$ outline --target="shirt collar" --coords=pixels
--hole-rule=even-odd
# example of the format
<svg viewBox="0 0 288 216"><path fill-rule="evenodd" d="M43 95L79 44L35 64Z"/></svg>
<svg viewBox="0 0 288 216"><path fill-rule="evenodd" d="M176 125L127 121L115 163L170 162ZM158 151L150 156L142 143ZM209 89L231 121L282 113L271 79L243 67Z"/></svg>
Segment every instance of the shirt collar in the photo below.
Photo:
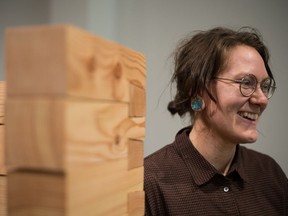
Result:
<svg viewBox="0 0 288 216"><path fill-rule="evenodd" d="M233 171L233 170L237 171L239 175L245 182L249 182L249 178L246 171L245 166L245 160L250 159L248 158L245 159L245 158L243 154L243 147L242 147L239 145L237 145L237 147L235 155L231 165L230 170Z"/></svg>
<svg viewBox="0 0 288 216"><path fill-rule="evenodd" d="M186 165L196 184L200 186L206 183L211 179L217 174L219 174L219 172L201 155L191 142L189 138L189 133L192 128L191 126L182 129L177 133L175 141L175 146L180 155L184 161ZM240 177L246 182L247 179L243 165L241 163L241 153L237 145L237 150L231 165L228 175L233 172L237 172Z"/></svg>

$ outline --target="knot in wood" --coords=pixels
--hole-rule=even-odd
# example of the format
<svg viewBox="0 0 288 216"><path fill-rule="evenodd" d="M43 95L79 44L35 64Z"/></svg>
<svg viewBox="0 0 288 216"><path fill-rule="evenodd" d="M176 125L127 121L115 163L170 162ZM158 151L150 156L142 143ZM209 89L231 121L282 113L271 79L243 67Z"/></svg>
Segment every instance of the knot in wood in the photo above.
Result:
<svg viewBox="0 0 288 216"><path fill-rule="evenodd" d="M120 63L117 63L113 71L114 76L116 79L120 79L122 76L122 69Z"/></svg>

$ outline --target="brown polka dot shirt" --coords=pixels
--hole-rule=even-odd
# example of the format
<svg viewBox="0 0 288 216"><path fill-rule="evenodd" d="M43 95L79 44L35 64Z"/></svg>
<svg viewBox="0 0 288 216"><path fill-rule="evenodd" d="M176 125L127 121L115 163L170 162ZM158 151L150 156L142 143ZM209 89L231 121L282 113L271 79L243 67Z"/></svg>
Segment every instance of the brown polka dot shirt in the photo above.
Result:
<svg viewBox="0 0 288 216"><path fill-rule="evenodd" d="M183 216L188 215L214 216L221 215L243 215L262 216L266 215L273 216L284 216L288 215L288 183L287 178L277 163L270 157L238 145L236 153L228 173L225 177L221 174L194 148L189 139L191 127L182 129L177 135L175 141L147 157L146 156L144 164L145 170L144 176L145 204L145 215L163 216L168 215L174 216L179 215Z"/></svg>

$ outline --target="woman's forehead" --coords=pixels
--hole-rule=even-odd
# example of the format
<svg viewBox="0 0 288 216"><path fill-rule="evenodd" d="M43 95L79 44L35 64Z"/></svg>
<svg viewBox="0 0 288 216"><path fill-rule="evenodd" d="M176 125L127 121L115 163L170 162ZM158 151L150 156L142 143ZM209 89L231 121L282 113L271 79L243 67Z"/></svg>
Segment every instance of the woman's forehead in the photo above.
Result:
<svg viewBox="0 0 288 216"><path fill-rule="evenodd" d="M255 48L245 45L238 45L230 50L226 57L227 59L225 66L223 70L219 72L219 75L242 76L246 74L253 74L259 79L263 79L267 77L268 75L264 62L261 56L257 51Z"/></svg>

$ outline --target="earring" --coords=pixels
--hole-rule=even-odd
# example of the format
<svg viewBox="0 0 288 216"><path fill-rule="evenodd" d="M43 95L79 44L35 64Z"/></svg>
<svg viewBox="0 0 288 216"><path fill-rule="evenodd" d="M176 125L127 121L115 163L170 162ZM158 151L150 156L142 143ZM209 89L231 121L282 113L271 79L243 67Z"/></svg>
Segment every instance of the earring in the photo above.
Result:
<svg viewBox="0 0 288 216"><path fill-rule="evenodd" d="M195 111L200 111L202 110L204 105L204 101L200 98L196 97L198 98L194 98L196 99L192 100L191 105L192 110Z"/></svg>

